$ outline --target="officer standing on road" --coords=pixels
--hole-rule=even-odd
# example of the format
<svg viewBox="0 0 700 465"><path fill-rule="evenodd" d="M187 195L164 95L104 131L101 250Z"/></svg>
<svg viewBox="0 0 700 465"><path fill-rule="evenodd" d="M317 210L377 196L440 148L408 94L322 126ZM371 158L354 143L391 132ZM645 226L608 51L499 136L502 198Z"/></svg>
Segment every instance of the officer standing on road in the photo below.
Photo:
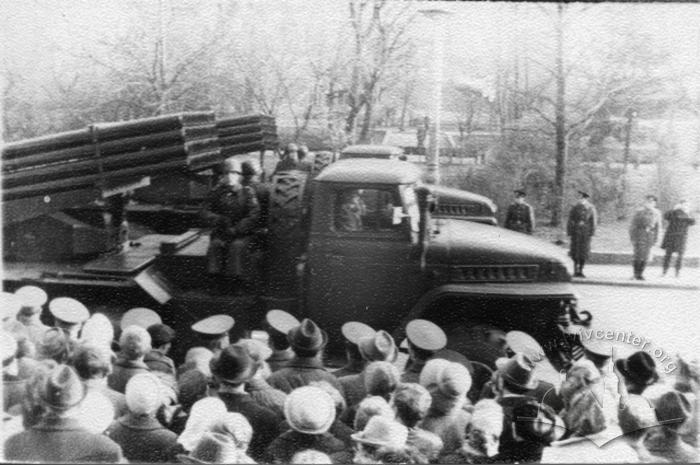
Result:
<svg viewBox="0 0 700 465"><path fill-rule="evenodd" d="M583 268L590 252L590 247L591 237L594 235L597 224L597 212L595 208L589 201L589 194L579 190L580 200L571 208L567 224L567 234L570 238L570 255L574 263L574 277L585 277L583 273Z"/></svg>
<svg viewBox="0 0 700 465"><path fill-rule="evenodd" d="M515 200L508 208L504 225L506 229L512 230L532 235L535 223L534 212L534 208L525 201L526 193L522 190L514 190Z"/></svg>
<svg viewBox="0 0 700 465"><path fill-rule="evenodd" d="M695 224L696 220L690 215L690 207L687 200L682 200L671 210L667 211L664 215L664 219L669 222L661 246L665 251L665 255L663 265L663 276L668 271L673 253L677 253L675 268L676 277L678 277L681 268L687 240L688 228Z"/></svg>
<svg viewBox="0 0 700 465"><path fill-rule="evenodd" d="M653 195L647 195L643 206L636 211L632 219L629 230L630 238L634 248L633 264L634 274L634 279L639 280L644 280L643 273L650 256L651 249L658 239L661 227L661 212L656 208L657 198Z"/></svg>
<svg viewBox="0 0 700 465"><path fill-rule="evenodd" d="M244 278L243 256L249 241L249 235L257 225L260 212L260 207L254 190L250 187L241 185L241 175L242 171L240 161L230 158L223 163L222 170L222 178L209 195L201 214L206 223L213 228L210 237L210 244L207 253L207 272L222 280L218 283L223 286L226 284L224 277L236 277L240 279Z"/></svg>

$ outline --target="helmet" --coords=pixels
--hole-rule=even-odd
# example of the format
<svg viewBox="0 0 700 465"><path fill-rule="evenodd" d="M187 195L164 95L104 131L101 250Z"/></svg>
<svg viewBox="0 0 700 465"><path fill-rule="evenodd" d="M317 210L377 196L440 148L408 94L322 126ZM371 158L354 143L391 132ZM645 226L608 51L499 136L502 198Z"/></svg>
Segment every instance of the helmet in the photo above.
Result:
<svg viewBox="0 0 700 465"><path fill-rule="evenodd" d="M221 174L232 173L236 173L241 174L242 170L241 163L240 161L234 158L228 158L222 162L221 167Z"/></svg>
<svg viewBox="0 0 700 465"><path fill-rule="evenodd" d="M253 176L259 173L259 164L254 160L246 160L241 163L241 174L244 176Z"/></svg>

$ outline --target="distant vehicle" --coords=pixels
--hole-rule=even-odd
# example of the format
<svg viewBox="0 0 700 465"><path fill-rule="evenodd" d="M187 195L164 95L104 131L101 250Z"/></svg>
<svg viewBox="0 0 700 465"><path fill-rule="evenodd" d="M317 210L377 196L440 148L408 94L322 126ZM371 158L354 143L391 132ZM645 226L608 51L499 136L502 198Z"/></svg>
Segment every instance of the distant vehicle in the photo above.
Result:
<svg viewBox="0 0 700 465"><path fill-rule="evenodd" d="M404 154L404 150L399 147L387 145L351 145L342 150L339 157L340 160L351 158L364 158L387 159L397 159Z"/></svg>

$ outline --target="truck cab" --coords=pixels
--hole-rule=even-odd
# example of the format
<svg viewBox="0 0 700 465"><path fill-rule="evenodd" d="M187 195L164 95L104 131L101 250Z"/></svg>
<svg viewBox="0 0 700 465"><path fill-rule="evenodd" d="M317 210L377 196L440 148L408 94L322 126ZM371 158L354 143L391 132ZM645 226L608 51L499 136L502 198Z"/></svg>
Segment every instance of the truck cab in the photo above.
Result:
<svg viewBox="0 0 700 465"><path fill-rule="evenodd" d="M433 217L441 189L421 184L421 171L414 165L405 161L374 159L350 159L339 161L326 168L314 181L305 278L305 313L329 331L331 340L341 341L338 331L343 322L351 320L363 321L373 327L390 331L400 338L406 322L419 317L433 320L444 328L464 331L476 325L489 325L505 330L518 329L529 332L542 341L550 341L555 330L557 313L574 304L576 299L566 265L567 258L561 249L538 239L476 222L444 217Z"/></svg>

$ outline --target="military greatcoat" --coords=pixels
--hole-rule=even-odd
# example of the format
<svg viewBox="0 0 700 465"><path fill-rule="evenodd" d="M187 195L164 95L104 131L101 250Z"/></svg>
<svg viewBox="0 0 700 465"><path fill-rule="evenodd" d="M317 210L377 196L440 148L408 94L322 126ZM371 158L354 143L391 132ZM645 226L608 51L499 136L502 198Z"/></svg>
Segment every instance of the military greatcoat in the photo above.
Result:
<svg viewBox="0 0 700 465"><path fill-rule="evenodd" d="M682 254L684 253L687 240L688 228L695 224L696 220L693 218L681 208L676 208L665 213L664 219L668 221L668 224L661 247L668 252L676 252Z"/></svg>
<svg viewBox="0 0 700 465"><path fill-rule="evenodd" d="M567 235L570 236L570 256L575 261L587 261L590 251L591 238L594 234L597 223L597 212L593 205L586 203L577 203L570 211L567 226Z"/></svg>
<svg viewBox="0 0 700 465"><path fill-rule="evenodd" d="M632 219L629 231L631 241L634 247L634 261L648 261L651 249L656 242L661 228L661 215L658 209L645 206L637 210Z"/></svg>
<svg viewBox="0 0 700 465"><path fill-rule="evenodd" d="M508 207L504 225L506 229L512 230L528 234L532 234L535 222L534 217L534 209L528 204L515 202Z"/></svg>

